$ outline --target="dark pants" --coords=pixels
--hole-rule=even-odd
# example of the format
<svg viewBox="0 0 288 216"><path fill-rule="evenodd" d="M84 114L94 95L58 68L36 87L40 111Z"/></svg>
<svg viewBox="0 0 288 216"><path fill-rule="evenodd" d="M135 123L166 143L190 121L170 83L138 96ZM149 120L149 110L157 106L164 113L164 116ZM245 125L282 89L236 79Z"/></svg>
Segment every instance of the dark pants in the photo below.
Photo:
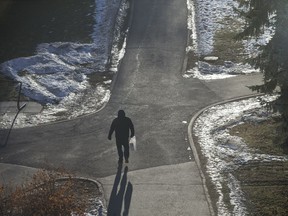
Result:
<svg viewBox="0 0 288 216"><path fill-rule="evenodd" d="M124 140L117 140L116 138L116 143L119 159L121 161L123 161L123 148L121 147L124 147L124 156L125 160L128 160L129 158L129 142L128 138Z"/></svg>

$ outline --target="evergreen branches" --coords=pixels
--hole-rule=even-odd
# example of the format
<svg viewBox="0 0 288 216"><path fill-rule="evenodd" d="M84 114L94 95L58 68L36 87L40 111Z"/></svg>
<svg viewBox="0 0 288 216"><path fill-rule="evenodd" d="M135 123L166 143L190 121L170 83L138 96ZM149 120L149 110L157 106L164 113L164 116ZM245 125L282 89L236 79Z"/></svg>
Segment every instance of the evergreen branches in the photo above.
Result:
<svg viewBox="0 0 288 216"><path fill-rule="evenodd" d="M243 31L237 35L236 40L252 37L258 38L263 32L264 27L271 26L275 27L275 33L269 43L262 47L260 54L256 57L250 60L251 64L256 68L259 68L263 75L264 85L252 86L251 89L258 92L269 94L276 92L281 95L275 101L270 104L273 108L273 109L281 114L283 118L283 122L286 127L288 126L288 39L288 32L287 28L288 24L288 0L238 0L243 9L239 14L245 17L246 25Z"/></svg>

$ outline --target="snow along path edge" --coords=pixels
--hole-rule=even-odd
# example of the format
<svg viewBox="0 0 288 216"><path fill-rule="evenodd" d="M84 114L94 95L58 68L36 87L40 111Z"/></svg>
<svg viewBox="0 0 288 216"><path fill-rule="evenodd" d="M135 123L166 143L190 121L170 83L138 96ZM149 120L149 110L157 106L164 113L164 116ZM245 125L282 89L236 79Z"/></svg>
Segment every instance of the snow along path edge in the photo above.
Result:
<svg viewBox="0 0 288 216"><path fill-rule="evenodd" d="M257 94L246 95L233 98L218 102L212 104L205 107L200 110L194 115L193 116L189 123L188 128L188 137L190 145L192 149L195 160L196 165L197 165L200 176L202 180L203 186L204 191L209 208L209 210L212 216L215 216L216 214L213 207L212 203L207 186L207 181L203 171L203 166L202 166L200 161L195 143L196 143L193 138L193 127L196 120L204 111L210 108L218 105L222 105L228 103L238 101L255 97L265 95L261 93L257 93Z"/></svg>

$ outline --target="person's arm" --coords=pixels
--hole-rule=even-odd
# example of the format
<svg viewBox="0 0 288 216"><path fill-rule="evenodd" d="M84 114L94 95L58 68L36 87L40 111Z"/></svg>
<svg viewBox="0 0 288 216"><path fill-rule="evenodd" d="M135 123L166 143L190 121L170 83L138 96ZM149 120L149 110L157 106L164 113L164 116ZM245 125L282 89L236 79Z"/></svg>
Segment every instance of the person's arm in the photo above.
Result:
<svg viewBox="0 0 288 216"><path fill-rule="evenodd" d="M112 124L111 124L108 136L108 139L111 140L112 139L112 135L115 129L115 120L113 120Z"/></svg>
<svg viewBox="0 0 288 216"><path fill-rule="evenodd" d="M130 119L129 123L129 127L131 131L131 136L132 138L135 134L134 126L130 118L129 121Z"/></svg>

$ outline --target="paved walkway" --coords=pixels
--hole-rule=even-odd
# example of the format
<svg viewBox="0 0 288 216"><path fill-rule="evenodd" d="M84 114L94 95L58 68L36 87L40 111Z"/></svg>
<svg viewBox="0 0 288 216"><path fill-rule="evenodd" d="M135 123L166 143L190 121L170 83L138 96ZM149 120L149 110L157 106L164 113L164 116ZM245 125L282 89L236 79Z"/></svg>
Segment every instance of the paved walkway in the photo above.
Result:
<svg viewBox="0 0 288 216"><path fill-rule="evenodd" d="M105 108L98 113L69 121L29 128L13 130L8 145L0 150L0 161L6 181L13 177L14 169L6 170L5 164L21 165L20 169L27 167L41 168L50 167L64 167L82 177L88 177L94 179L101 179L108 203L112 204L119 199L123 205L122 211L129 211L131 215L211 215L199 172L194 159L196 152L192 152L188 137L187 125L185 121L189 122L195 113L210 104L226 99L252 93L245 85L256 84L261 76L241 76L225 80L205 82L195 79L183 79L182 72L187 36L187 15L186 0L134 0L133 18L131 23L126 52L117 76L110 101ZM135 125L138 147L136 152L131 153L130 163L126 171L124 166L120 173L117 167L117 153L114 140L108 142L107 137L110 124L119 109L124 109ZM120 191L116 191L114 185L119 187Z"/></svg>
<svg viewBox="0 0 288 216"><path fill-rule="evenodd" d="M202 181L199 177L199 173L194 162L187 162L187 163L157 167L142 170L132 171L130 172L128 167L127 179L125 181L125 171L121 175L111 176L105 178L99 179L102 182L105 189L105 197L110 201L117 197L121 196L121 187L126 187L123 198L117 201L109 210L110 213L118 212L117 205L118 203L123 204L123 212L125 212L125 204L130 206L127 209L130 215L137 215L142 216L151 215L176 216L174 215L201 216L206 216L210 215L209 208L203 189ZM115 186L120 188L117 193L113 193ZM120 177L121 181L116 180ZM129 189L129 184L131 185L130 190Z"/></svg>
<svg viewBox="0 0 288 216"><path fill-rule="evenodd" d="M0 163L0 183L6 185L20 185L24 182L27 181L36 173L38 169L19 165L7 164Z"/></svg>

